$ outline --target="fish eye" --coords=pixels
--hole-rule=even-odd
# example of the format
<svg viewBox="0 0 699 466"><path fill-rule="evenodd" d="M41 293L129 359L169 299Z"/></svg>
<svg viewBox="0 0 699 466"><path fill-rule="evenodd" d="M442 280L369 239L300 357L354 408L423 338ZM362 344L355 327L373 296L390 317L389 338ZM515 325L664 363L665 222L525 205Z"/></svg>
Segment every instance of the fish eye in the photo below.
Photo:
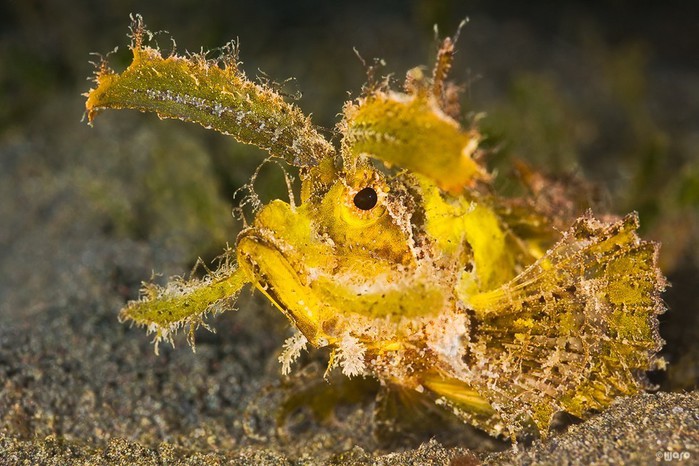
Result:
<svg viewBox="0 0 699 466"><path fill-rule="evenodd" d="M378 197L376 191L370 187L366 187L356 193L353 200L356 207L362 210L368 211L375 207L377 203Z"/></svg>

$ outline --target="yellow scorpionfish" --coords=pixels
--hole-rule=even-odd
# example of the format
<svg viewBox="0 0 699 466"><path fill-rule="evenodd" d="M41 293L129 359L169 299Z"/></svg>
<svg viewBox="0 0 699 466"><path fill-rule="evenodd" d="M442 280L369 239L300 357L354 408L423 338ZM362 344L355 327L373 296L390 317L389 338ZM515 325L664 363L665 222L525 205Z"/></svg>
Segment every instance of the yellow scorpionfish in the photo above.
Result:
<svg viewBox="0 0 699 466"><path fill-rule="evenodd" d="M121 74L114 73L102 59L86 103L89 122L104 108L130 108L197 123L262 148L299 169L302 190L288 202L277 199L259 208L219 267L201 279L173 279L166 287L145 284L140 299L128 304L120 316L156 333L156 344L184 326L192 333L206 315L231 309L241 289L248 284L261 292L286 316L297 333L286 342L280 361L284 373L307 346L331 348L328 370L337 368L347 376L371 376L384 386L414 392L447 409L466 422L493 435L515 435L534 426L545 437L555 413L564 412L583 418L608 406L616 396L636 394L650 387L644 372L663 366L657 316L665 310L660 296L667 283L657 266L658 246L637 236L638 215L595 217L590 211L574 216L550 205L542 207L534 196L515 198L499 196L484 165L478 129L459 124L458 88L445 80L454 54L454 39L442 40L431 76L418 67L409 71L402 91L392 90L387 80L367 84L360 97L344 105L337 148L322 136L301 111L268 86L248 80L240 69L234 44L227 47L224 56L214 60L198 55L165 57L144 43L149 36L139 16L132 24L132 64Z"/></svg>

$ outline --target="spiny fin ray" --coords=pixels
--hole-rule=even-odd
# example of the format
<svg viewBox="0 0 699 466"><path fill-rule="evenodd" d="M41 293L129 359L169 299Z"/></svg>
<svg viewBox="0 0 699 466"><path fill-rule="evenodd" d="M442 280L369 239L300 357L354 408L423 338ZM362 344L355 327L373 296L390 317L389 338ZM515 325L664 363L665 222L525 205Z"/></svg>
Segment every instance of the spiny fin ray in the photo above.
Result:
<svg viewBox="0 0 699 466"><path fill-rule="evenodd" d="M321 159L334 155L334 148L313 126L309 118L268 86L250 81L238 67L236 46L229 46L227 55L215 60L206 59L205 54L194 54L186 58L175 54L163 58L159 50L144 45L144 36L149 36L140 17L136 16L133 23L131 49L134 60L122 74L112 71L104 59L99 63L95 77L96 87L87 93L86 111L87 119L91 123L99 111L105 109L131 109L156 113L162 118L172 118L196 123L234 137L240 142L254 145L297 166L313 166Z"/></svg>

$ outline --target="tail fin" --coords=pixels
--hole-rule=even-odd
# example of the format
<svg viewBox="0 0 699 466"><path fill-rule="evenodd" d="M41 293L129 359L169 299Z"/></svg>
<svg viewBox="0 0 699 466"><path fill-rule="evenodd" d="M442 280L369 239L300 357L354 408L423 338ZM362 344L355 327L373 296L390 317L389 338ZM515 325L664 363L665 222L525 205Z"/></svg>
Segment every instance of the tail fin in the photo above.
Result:
<svg viewBox="0 0 699 466"><path fill-rule="evenodd" d="M656 354L664 344L659 335L657 316L666 310L660 296L667 284L657 265L658 244L640 240L635 231L638 227L638 216L634 213L615 223L604 223L587 214L578 220L557 245L514 279L498 289L471 296L467 305L475 314L475 328L468 343L469 353L465 373L459 377L482 396L504 420L511 435L533 420L544 437L555 412L565 411L579 417L608 406L615 396L635 394L649 387L644 373L663 364Z"/></svg>

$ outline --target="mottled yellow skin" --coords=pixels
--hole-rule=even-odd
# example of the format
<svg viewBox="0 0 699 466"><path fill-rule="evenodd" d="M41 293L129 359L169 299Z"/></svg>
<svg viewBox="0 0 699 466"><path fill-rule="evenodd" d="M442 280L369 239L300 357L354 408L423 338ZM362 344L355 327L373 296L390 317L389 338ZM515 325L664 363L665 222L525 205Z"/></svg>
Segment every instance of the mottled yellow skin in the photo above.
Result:
<svg viewBox="0 0 699 466"><path fill-rule="evenodd" d="M281 201L275 201L262 208L251 227L240 234L237 246L238 262L254 283L302 328L309 341L316 345L320 342L334 342L345 330L338 316L344 314L361 316L372 319L397 321L404 318L436 315L454 305L454 287L463 269L471 260L471 253L463 248L463 237L454 239L461 247L438 241L426 232L417 235L412 229L411 218L417 206L411 206L408 189L421 190L420 184L414 179L398 178L388 179L367 163L351 173L338 173L327 190L294 207ZM435 229L444 228L457 232L462 230L463 211L474 210L468 205L448 205L439 199L433 209L425 210L426 224ZM353 203L354 194L367 186L372 187L379 193L377 206L369 211L360 210ZM493 251L504 258L508 253L501 244L500 251ZM289 274L282 277L278 270L280 263Z"/></svg>
<svg viewBox="0 0 699 466"><path fill-rule="evenodd" d="M457 316L465 311L459 295L461 289L488 289L502 284L513 275L513 258L504 241L504 234L493 211L486 206L456 198L444 199L433 182L419 175L406 175L388 178L363 160L353 171L335 173L331 184L295 207L277 200L262 208L251 227L240 234L236 248L239 265L256 287L284 313L313 346L332 346L344 358L340 364L347 375L373 374L388 383L419 391L428 387L438 392L451 390L456 383L459 388L456 397L478 412L493 413L488 403L466 385L453 379L452 360L461 347L463 335L448 327L461 324ZM369 211L358 209L353 202L354 195L368 185L379 193L377 205ZM348 364L345 345L348 338L362 354L361 360ZM314 172L303 182L315 184ZM416 224L415 215L421 215L422 226Z"/></svg>
<svg viewBox="0 0 699 466"><path fill-rule="evenodd" d="M664 310L660 295L666 283L657 267L657 245L639 239L637 215L599 220L588 212L575 219L552 208L541 208L534 200L501 198L493 190L485 168L477 162L479 134L475 128L463 129L455 117L459 112L452 88L444 80L450 66L454 43L447 38L440 49L432 79L411 69L403 93L376 85L346 107L338 129L342 139L337 153L298 110L265 86L249 82L237 68L236 57L224 57L224 67L201 58L163 57L142 44L144 30L139 18L134 25L134 63L120 76L101 64L87 102L89 120L102 108L132 108L199 123L259 146L301 168L300 204L274 200L257 211L253 223L238 235L235 250L227 250L221 267L200 280L173 279L165 288L147 284L141 300L129 303L120 316L156 332L156 341L167 339L181 326L198 327L206 314L230 309L241 288L249 283L266 296L299 332L287 341L280 359L285 373L306 345L332 348L328 370L338 367L346 376L374 376L386 387L408 391L447 408L462 419L494 435L515 435L534 428L544 437L554 414L563 410L582 418L609 405L615 396L634 394L648 387L643 372L661 365L657 315Z"/></svg>

